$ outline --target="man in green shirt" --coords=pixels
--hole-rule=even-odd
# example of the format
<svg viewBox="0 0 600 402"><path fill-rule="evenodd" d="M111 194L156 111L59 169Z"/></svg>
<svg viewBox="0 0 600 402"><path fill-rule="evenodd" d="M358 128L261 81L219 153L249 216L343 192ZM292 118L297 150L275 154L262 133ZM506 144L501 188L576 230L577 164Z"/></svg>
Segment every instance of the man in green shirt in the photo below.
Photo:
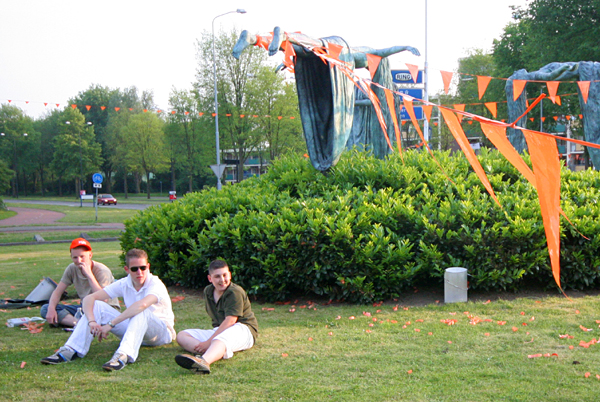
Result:
<svg viewBox="0 0 600 402"><path fill-rule="evenodd" d="M210 364L218 360L231 358L234 352L248 349L252 347L258 335L258 324L247 295L243 288L231 282L231 273L226 262L222 260L215 260L209 264L208 280L211 284L204 289L204 299L207 312L212 321L213 330L191 329L185 330L177 333L177 341L185 350L195 355L183 354L175 356L176 364L195 373L210 374Z"/></svg>

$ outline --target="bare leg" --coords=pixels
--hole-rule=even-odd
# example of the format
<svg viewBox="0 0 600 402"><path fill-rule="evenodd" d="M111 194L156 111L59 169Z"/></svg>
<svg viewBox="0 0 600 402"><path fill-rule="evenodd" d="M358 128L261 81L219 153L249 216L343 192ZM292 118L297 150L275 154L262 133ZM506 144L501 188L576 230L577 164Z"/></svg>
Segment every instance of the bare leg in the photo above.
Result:
<svg viewBox="0 0 600 402"><path fill-rule="evenodd" d="M187 333L182 331L177 334L176 340L179 345L187 351L191 353L196 354L195 350L194 349L197 344L198 344L198 340L194 338L190 335Z"/></svg>
<svg viewBox="0 0 600 402"><path fill-rule="evenodd" d="M218 360L222 359L225 354L226 350L226 345L222 341L218 340L213 340L210 346L202 356L205 361L210 364Z"/></svg>
<svg viewBox="0 0 600 402"><path fill-rule="evenodd" d="M77 323L77 321L73 315L69 314L63 318L60 322L61 325L70 327L74 327Z"/></svg>
<svg viewBox="0 0 600 402"><path fill-rule="evenodd" d="M238 60L243 51L248 47L256 44L257 42L256 36L252 35L249 35L248 31L246 30L241 32L240 36L233 49L232 54Z"/></svg>

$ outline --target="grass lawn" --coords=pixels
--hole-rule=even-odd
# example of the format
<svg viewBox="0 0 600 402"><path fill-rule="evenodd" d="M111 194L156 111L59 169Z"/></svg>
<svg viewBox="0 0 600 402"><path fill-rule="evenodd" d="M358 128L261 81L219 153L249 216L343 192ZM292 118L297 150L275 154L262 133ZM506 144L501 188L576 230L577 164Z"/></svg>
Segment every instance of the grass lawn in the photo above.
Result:
<svg viewBox="0 0 600 402"><path fill-rule="evenodd" d="M173 357L182 350L175 344L156 348L142 347L138 361L120 372L106 373L99 367L110 358L119 343L115 336L99 344L95 341L87 358L59 366L43 366L38 362L65 342L69 334L59 329L45 327L41 333L33 334L17 328L0 328L0 400L17 401L73 400L120 401L276 400L281 401L499 401L594 401L598 399L600 367L600 345L592 344L587 348L578 345L598 337L600 298L588 296L571 301L563 297L537 298L415 307L398 305L392 300L379 306L314 304L306 300L291 301L286 305L253 303L253 309L259 321L260 337L254 348L237 354L230 360L214 363L212 374L204 376L191 374L175 365ZM44 274L57 280L70 260L66 245L43 245L34 247L0 247L0 292L3 297L17 298L31 291ZM171 296L185 296L185 300L173 303L177 330L210 326L199 293L175 287L170 289ZM94 258L113 268L116 277L121 277L118 242L94 244ZM39 309L0 312L3 319L39 315Z"/></svg>
<svg viewBox="0 0 600 402"><path fill-rule="evenodd" d="M16 215L16 212L8 210L0 210L0 220L9 218Z"/></svg>
<svg viewBox="0 0 600 402"><path fill-rule="evenodd" d="M45 241L70 240L81 236L82 230L76 231L61 230L59 231L47 231L36 233L39 234L44 238ZM30 242L34 241L34 234L29 232L0 232L0 244L9 243L26 242ZM121 235L122 231L120 230L95 230L93 231L85 231L90 237L95 239L116 237L117 238Z"/></svg>
<svg viewBox="0 0 600 402"><path fill-rule="evenodd" d="M164 202L169 202L169 196L168 192L163 192L163 194L157 193L151 193L151 197L149 200L145 193L141 194L129 193L126 199L124 193L111 193L117 199L118 203L131 204L156 204ZM47 196L43 197L39 196L20 196L17 200L28 201L54 201L75 202L79 202L79 198L72 196ZM84 200L84 204L91 204L92 200ZM5 197L14 200L16 200L10 197ZM100 191L99 194L103 194Z"/></svg>

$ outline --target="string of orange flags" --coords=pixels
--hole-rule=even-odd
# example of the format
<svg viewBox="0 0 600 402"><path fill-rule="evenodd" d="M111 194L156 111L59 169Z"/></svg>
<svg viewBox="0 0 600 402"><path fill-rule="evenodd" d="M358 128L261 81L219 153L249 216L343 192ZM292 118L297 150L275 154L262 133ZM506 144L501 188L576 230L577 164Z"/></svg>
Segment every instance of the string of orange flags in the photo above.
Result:
<svg viewBox="0 0 600 402"><path fill-rule="evenodd" d="M437 107L443 117L446 124L480 180L490 195L501 209L502 207L493 189L485 171L478 160L462 128L461 120L466 117L479 123L484 134L513 166L536 188L546 237L552 273L558 287L563 292L560 280L560 215L565 216L560 206L560 171L561 167L556 139L560 139L600 149L600 145L574 139L558 137L553 135L523 128L516 125L517 121L510 123L491 119L465 111L465 105L442 106L423 100L418 100L408 95L384 87L372 81L378 66L377 57L372 55L367 66L371 75L371 80L367 80L355 75L353 70L345 63L339 59L340 52L337 45L331 45L327 48L300 43L308 50L350 78L359 89L365 93L372 102L388 145L393 149L387 133L386 121L383 117L380 102L370 86L377 86L383 90L388 105L393 106L393 96L399 97L424 145L435 160L433 153L424 137L414 112L413 103L416 100L421 102L429 120L433 106ZM522 130L526 139L531 157L532 170L525 162L509 141L505 132L508 127ZM292 70L294 58L287 55L288 51L293 53L293 46L284 44L282 47L286 50L286 67ZM558 85L553 82L549 85L550 98L556 103L557 97L556 92ZM452 76L447 72L442 72L447 93ZM481 79L480 92L481 99L490 79ZM527 107L527 113L547 95L542 94ZM407 65L416 83L415 66ZM398 123L396 119L391 118L396 133ZM402 152L399 143L397 151ZM586 83L582 86L590 88ZM442 166L436 161L442 170Z"/></svg>

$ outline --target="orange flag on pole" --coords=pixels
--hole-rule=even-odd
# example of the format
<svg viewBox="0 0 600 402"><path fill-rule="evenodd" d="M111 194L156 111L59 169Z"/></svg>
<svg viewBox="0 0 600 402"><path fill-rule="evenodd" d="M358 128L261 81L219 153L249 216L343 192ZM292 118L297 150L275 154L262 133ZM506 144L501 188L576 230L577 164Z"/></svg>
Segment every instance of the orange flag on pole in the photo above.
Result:
<svg viewBox="0 0 600 402"><path fill-rule="evenodd" d="M523 91L527 82L526 80L513 80L513 100L516 101L519 97Z"/></svg>
<svg viewBox="0 0 600 402"><path fill-rule="evenodd" d="M477 76L478 85L479 99L481 100L490 82L492 77L482 76Z"/></svg>
<svg viewBox="0 0 600 402"><path fill-rule="evenodd" d="M556 101L556 96L558 88L558 87L560 83L559 81L547 81L546 84L548 89L549 95L550 100L554 103L558 103Z"/></svg>
<svg viewBox="0 0 600 402"><path fill-rule="evenodd" d="M455 104L453 105L454 109L464 112L465 110L465 104ZM457 113L457 115L459 122L462 122L462 120L464 116L463 114Z"/></svg>
<svg viewBox="0 0 600 402"><path fill-rule="evenodd" d="M441 73L444 86L444 90L447 95L449 91L449 86L451 82L453 75L453 73L451 72L444 71L440 71Z"/></svg>
<svg viewBox="0 0 600 402"><path fill-rule="evenodd" d="M465 134L455 113L445 108L439 108L451 132L482 183L495 202L501 207L501 206L486 175L473 150Z"/></svg>
<svg viewBox="0 0 600 402"><path fill-rule="evenodd" d="M495 102L488 102L483 104L485 104L485 105L491 113L494 118L497 118L497 103Z"/></svg>
<svg viewBox="0 0 600 402"><path fill-rule="evenodd" d="M379 56L367 53L366 55L367 59L367 66L370 73L371 78L372 80L376 72L380 62L382 58Z"/></svg>
<svg viewBox="0 0 600 402"><path fill-rule="evenodd" d="M384 91L390 114L392 118L393 123L395 132L397 147L403 161L402 149L401 144L401 136L397 118L394 100L394 96L391 90L387 88L384 88Z"/></svg>
<svg viewBox="0 0 600 402"><path fill-rule="evenodd" d="M584 103L587 103L591 81L578 81L577 83L581 93Z"/></svg>
<svg viewBox="0 0 600 402"><path fill-rule="evenodd" d="M427 119L427 121L430 121L431 119L431 115L433 106L431 105L423 105L422 108L425 115Z"/></svg>
<svg viewBox="0 0 600 402"><path fill-rule="evenodd" d="M535 181L538 194L542 218L547 239L547 243L553 275L556 283L562 291L560 280L560 222L559 218L560 206L560 163L557 145L554 138L544 136L533 131L524 129L523 132L525 136L530 154L536 181Z"/></svg>
<svg viewBox="0 0 600 402"><path fill-rule="evenodd" d="M419 68L417 65L414 65L406 63L406 65L409 71L414 82L415 83L417 83Z"/></svg>

